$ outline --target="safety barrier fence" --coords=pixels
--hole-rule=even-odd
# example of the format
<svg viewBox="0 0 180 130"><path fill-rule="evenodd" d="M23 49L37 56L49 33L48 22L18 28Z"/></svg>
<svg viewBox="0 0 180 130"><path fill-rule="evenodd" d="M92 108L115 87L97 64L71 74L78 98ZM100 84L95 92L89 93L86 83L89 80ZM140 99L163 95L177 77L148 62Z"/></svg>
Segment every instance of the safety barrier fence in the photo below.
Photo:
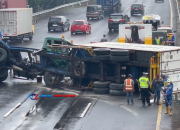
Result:
<svg viewBox="0 0 180 130"><path fill-rule="evenodd" d="M74 7L83 6L87 5L89 0L81 0L81 1L70 3L59 6L54 8L38 12L33 14L33 22L34 24L37 23L37 20L41 19L48 16L54 15L62 11L62 10Z"/></svg>

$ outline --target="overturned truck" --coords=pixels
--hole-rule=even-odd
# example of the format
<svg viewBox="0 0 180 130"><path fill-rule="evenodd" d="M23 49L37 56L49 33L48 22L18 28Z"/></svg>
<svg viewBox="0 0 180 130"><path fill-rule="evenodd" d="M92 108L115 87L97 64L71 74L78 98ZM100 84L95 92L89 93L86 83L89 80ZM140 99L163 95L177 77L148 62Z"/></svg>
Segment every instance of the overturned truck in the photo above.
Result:
<svg viewBox="0 0 180 130"><path fill-rule="evenodd" d="M37 75L43 75L45 83L50 86L59 81L63 79L63 77L71 77L73 86L81 85L79 86L90 86L90 84L94 84L94 91L100 93L111 93L115 89L122 95L123 83L128 74L132 74L134 79L134 80L139 79L144 71L149 72L149 78L151 83L154 78L156 74L165 73L163 74L169 75L174 85L174 91L178 91L180 88L180 66L179 68L180 60L180 47L165 46L149 45L139 44L125 43L127 44L111 42L91 44L75 45L65 45L53 43L49 45L48 43L40 50L29 48L8 47L3 41L1 41L0 50L1 57L0 58L0 81L6 80L7 76L7 70L10 68L14 70L14 76L30 78L36 78ZM30 58L23 59L20 55L19 51L24 51L28 52Z"/></svg>

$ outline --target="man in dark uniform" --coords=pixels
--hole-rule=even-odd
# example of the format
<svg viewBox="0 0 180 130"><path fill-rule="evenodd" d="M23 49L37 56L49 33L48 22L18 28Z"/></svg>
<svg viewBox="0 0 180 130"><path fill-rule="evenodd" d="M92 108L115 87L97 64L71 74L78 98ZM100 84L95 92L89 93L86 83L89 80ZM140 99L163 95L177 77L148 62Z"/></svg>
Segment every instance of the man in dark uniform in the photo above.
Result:
<svg viewBox="0 0 180 130"><path fill-rule="evenodd" d="M139 91L141 91L141 94L143 106L145 106L145 98L148 104L148 106L151 106L150 101L150 96L149 89L150 83L148 78L147 77L148 73L144 72L143 71L143 75L144 76L140 77L139 82L139 88L140 86Z"/></svg>
<svg viewBox="0 0 180 130"><path fill-rule="evenodd" d="M101 42L107 42L107 40L106 35L103 35L103 39L102 37Z"/></svg>

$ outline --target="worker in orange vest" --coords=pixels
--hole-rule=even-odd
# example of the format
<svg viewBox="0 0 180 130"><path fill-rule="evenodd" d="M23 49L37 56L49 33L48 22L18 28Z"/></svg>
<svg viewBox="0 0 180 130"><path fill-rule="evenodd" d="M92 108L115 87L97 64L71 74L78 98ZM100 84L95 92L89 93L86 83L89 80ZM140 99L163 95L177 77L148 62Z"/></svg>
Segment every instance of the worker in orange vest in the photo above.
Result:
<svg viewBox="0 0 180 130"><path fill-rule="evenodd" d="M127 79L125 79L124 84L124 90L126 91L127 101L128 106L129 104L129 97L131 97L131 103L134 104L133 99L134 86L134 82L132 78L132 76L133 75L129 74Z"/></svg>

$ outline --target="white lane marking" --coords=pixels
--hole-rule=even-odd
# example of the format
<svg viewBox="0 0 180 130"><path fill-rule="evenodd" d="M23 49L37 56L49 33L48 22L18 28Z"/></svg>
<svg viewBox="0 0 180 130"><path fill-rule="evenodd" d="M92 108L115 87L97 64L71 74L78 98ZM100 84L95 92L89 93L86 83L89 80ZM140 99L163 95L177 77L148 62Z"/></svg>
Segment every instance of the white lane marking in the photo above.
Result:
<svg viewBox="0 0 180 130"><path fill-rule="evenodd" d="M15 109L21 105L21 103L19 103L7 113L4 115L5 118L11 114Z"/></svg>
<svg viewBox="0 0 180 130"><path fill-rule="evenodd" d="M97 38L95 37L91 40L95 40Z"/></svg>
<svg viewBox="0 0 180 130"><path fill-rule="evenodd" d="M88 103L88 104L83 112L80 117L84 117L84 116L91 105L91 103Z"/></svg>
<svg viewBox="0 0 180 130"><path fill-rule="evenodd" d="M66 16L68 17L72 15L77 14L77 13L85 11L86 10L81 10L78 12L67 15ZM42 25L38 27L35 28L35 30L45 26L47 26L47 24L43 24L45 25Z"/></svg>
<svg viewBox="0 0 180 130"><path fill-rule="evenodd" d="M131 110L126 107L122 106L119 107L121 107L128 111L134 115L136 116L139 115L135 112Z"/></svg>

